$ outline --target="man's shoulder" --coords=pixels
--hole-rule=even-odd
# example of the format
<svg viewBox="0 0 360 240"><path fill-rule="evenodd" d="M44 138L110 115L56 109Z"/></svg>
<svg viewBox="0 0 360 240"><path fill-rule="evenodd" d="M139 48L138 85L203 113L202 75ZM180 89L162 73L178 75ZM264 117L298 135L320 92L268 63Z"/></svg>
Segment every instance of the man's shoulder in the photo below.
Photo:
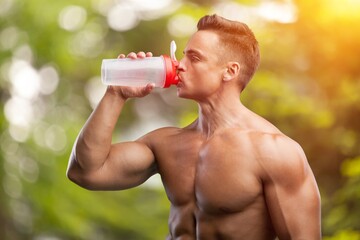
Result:
<svg viewBox="0 0 360 240"><path fill-rule="evenodd" d="M176 127L163 127L152 131L148 133L141 137L138 141L147 143L149 145L160 144L169 141L178 137L182 134L188 131L184 128Z"/></svg>
<svg viewBox="0 0 360 240"><path fill-rule="evenodd" d="M257 148L258 156L258 163L260 164L267 176L273 180L276 179L283 179L280 181L286 181L287 178L305 174L305 173L309 167L307 159L305 154L302 148L299 143L284 134L280 133L263 133L259 141L258 150Z"/></svg>
<svg viewBox="0 0 360 240"><path fill-rule="evenodd" d="M256 148L258 153L263 157L267 159L277 160L280 161L284 161L291 158L298 157L303 154L303 150L298 142L297 142L288 136L283 133L279 131L265 131L251 130L246 132L248 140L251 142L253 147Z"/></svg>
<svg viewBox="0 0 360 240"><path fill-rule="evenodd" d="M307 160L304 152L299 143L275 128L259 129L249 129L245 130L240 128L234 128L221 132L219 140L226 144L236 148L242 152L249 152L263 168L270 170L272 169L275 171L288 169L287 171L300 166L307 165Z"/></svg>
<svg viewBox="0 0 360 240"><path fill-rule="evenodd" d="M163 127L151 131L140 138L142 140L154 140L160 138L161 138L178 133L181 131L181 128L175 127Z"/></svg>
<svg viewBox="0 0 360 240"><path fill-rule="evenodd" d="M286 146L299 147L299 144L288 136L282 132L275 126L269 123L260 127L254 127L252 126L247 128L237 127L225 129L225 130L220 132L221 135L227 136L233 136L234 139L245 139L246 141L250 141L255 143L260 144L266 149L268 148L280 150Z"/></svg>
<svg viewBox="0 0 360 240"><path fill-rule="evenodd" d="M215 134L217 136L228 139L233 142L238 143L238 141L244 142L244 141L253 143L257 143L275 144L274 140L276 139L291 140L290 138L289 138L279 130L276 128L248 128L238 127L235 127L231 128L226 128L219 131Z"/></svg>

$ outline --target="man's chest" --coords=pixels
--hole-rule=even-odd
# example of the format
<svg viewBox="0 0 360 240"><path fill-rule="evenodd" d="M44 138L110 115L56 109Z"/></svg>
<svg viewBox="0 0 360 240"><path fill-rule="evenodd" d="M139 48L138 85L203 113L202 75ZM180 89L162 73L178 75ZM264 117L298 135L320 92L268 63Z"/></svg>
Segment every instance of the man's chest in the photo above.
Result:
<svg viewBox="0 0 360 240"><path fill-rule="evenodd" d="M158 166L166 191L171 202L175 205L183 205L194 201L200 210L211 213L233 213L241 211L253 202L262 192L262 185L258 175L258 167L256 163L256 157L249 146L239 146L236 142L225 140L221 138L214 138L204 141L199 140L191 141L191 138L175 148L170 148L166 149L157 157L158 161Z"/></svg>

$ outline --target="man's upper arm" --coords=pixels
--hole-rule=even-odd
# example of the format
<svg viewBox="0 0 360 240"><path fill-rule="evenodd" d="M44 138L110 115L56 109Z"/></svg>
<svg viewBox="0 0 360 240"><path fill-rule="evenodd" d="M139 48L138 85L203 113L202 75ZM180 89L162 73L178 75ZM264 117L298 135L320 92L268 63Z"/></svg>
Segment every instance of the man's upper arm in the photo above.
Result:
<svg viewBox="0 0 360 240"><path fill-rule="evenodd" d="M103 165L96 170L88 171L83 170L79 164L76 164L76 156L75 151L72 155L74 166L70 167L72 172L68 173L69 178L79 185L88 189L97 190L118 190L130 188L139 185L144 182L157 171L153 152L146 144L140 141L135 141L133 142L125 142L112 145L109 153ZM87 161L85 159L81 161Z"/></svg>
<svg viewBox="0 0 360 240"><path fill-rule="evenodd" d="M264 187L266 200L270 215L276 231L280 240L285 239L297 239L316 240L321 239L321 224L320 197L316 181L305 156L304 152L298 144L285 136L278 136L267 147L268 155L263 162L263 166L265 171Z"/></svg>

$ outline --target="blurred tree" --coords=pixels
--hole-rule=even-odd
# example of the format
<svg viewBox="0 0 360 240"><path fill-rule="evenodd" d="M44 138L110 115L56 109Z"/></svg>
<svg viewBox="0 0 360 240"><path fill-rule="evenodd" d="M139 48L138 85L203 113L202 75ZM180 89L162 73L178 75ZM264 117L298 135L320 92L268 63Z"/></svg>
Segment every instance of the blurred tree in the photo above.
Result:
<svg viewBox="0 0 360 240"><path fill-rule="evenodd" d="M118 53L143 50L153 51L155 55L168 54L170 40L176 39L180 53L184 47L188 37L194 31L197 19L205 14L215 12L226 17L247 22L258 37L262 54L262 62L259 70L241 98L245 105L271 121L283 131L302 145L313 168L323 196L323 230L325 239L359 239L360 230L359 213L359 162L360 100L359 61L360 47L358 43L360 33L355 27L359 21L360 3L351 0L281 1L238 0L234 1L184 1L176 0L138 1L88 0L50 2L43 0L0 0L0 97L2 104L0 110L0 180L0 238L5 239L163 239L167 232L167 215L169 205L158 178L153 178L142 187L122 192L91 192L78 187L66 179L65 174L68 157L77 134L104 91L99 78L101 59L117 57ZM166 125L184 126L195 119L197 112L196 104L176 98L175 88L159 89L146 98L128 101L113 140L134 139L148 131Z"/></svg>

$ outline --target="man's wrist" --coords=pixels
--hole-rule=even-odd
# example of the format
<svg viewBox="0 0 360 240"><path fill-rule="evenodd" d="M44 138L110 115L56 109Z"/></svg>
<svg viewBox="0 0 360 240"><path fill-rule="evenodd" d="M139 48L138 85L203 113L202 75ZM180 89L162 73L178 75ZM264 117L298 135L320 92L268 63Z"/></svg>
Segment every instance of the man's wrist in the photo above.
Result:
<svg viewBox="0 0 360 240"><path fill-rule="evenodd" d="M121 90L115 88L118 88L113 86L108 86L106 92L107 94L112 95L119 98L124 101L125 101L129 98L127 97L125 97L122 92Z"/></svg>

